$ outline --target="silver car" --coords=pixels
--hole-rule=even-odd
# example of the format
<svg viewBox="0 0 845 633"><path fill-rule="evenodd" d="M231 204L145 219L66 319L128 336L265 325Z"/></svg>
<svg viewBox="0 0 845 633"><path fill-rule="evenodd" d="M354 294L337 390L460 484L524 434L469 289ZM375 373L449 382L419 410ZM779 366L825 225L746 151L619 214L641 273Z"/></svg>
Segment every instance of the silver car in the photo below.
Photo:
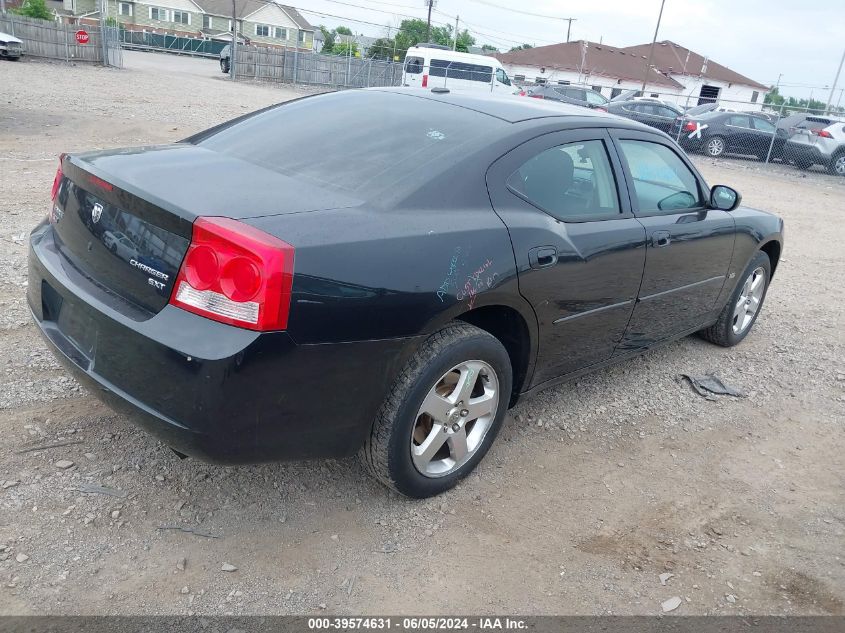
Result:
<svg viewBox="0 0 845 633"><path fill-rule="evenodd" d="M786 159L805 169L816 164L824 166L830 173L845 177L845 125L843 121L824 116L808 116L803 124L790 130L792 134L785 143L784 152Z"/></svg>
<svg viewBox="0 0 845 633"><path fill-rule="evenodd" d="M0 58L15 60L19 59L23 51L23 41L7 33L0 32Z"/></svg>

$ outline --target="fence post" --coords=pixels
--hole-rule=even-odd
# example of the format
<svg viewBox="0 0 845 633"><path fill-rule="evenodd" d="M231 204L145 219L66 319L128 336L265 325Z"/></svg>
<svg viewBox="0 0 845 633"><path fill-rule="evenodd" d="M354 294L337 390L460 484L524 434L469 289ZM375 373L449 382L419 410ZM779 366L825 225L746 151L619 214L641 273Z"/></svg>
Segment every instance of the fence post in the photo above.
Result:
<svg viewBox="0 0 845 633"><path fill-rule="evenodd" d="M9 33L13 36L15 36L14 22L14 14L12 13L7 13L10 19L10 25L11 33Z"/></svg>
<svg viewBox="0 0 845 633"><path fill-rule="evenodd" d="M781 117L777 117L775 123L774 121L775 130L772 136L769 146L766 158L764 162L767 164L770 162L774 141L777 135L777 131L778 129L777 125Z"/></svg>
<svg viewBox="0 0 845 633"><path fill-rule="evenodd" d="M299 51L298 47L294 51L294 59L293 80L293 84L295 87L297 83L298 69L298 51Z"/></svg>

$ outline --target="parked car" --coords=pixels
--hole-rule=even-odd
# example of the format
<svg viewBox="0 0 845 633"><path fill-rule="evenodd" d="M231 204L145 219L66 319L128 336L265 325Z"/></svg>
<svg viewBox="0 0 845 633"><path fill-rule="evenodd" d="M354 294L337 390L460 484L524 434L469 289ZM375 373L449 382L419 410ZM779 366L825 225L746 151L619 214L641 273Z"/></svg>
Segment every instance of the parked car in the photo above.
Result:
<svg viewBox="0 0 845 633"><path fill-rule="evenodd" d="M12 60L18 60L23 53L23 41L12 35L6 33L0 32L0 58Z"/></svg>
<svg viewBox="0 0 845 633"><path fill-rule="evenodd" d="M230 70L231 62L230 64L231 54L231 45L227 44L220 52L219 57L219 61L221 70L224 74L228 74Z"/></svg>
<svg viewBox="0 0 845 633"><path fill-rule="evenodd" d="M643 100L633 100L620 102L612 102L607 105L607 111L613 114L637 121L658 129L667 133L671 132L678 118L683 116L681 111L657 101Z"/></svg>
<svg viewBox="0 0 845 633"><path fill-rule="evenodd" d="M541 99L547 99L564 103L595 109L602 111L606 111L609 100L599 93L590 89L582 87L569 85L549 84L535 86L528 91L524 96Z"/></svg>
<svg viewBox="0 0 845 633"><path fill-rule="evenodd" d="M53 185L50 217L33 229L29 244L28 304L46 343L81 382L181 453L224 464L359 454L375 477L407 496L427 497L452 487L478 464L496 437L508 408L524 396L696 332L720 346L737 345L754 326L782 250L783 222L772 214L739 206L740 194L726 186L710 186L671 138L647 126L596 111L538 100L393 88L334 92L291 101L231 121L172 145L64 155ZM155 252L159 266L117 263L93 240L81 216L97 207L118 208L137 233L156 237L138 242L142 256ZM325 152L326 145L358 148L368 159L350 161L345 152Z"/></svg>
<svg viewBox="0 0 845 633"><path fill-rule="evenodd" d="M686 115L674 123L671 135L679 140L681 146L691 151L701 151L714 158L729 153L754 156L764 161L772 144L772 139L775 134L775 126L762 117L753 116L745 113L712 111L692 118Z"/></svg>
<svg viewBox="0 0 845 633"><path fill-rule="evenodd" d="M138 258L138 251L135 244L125 235L118 231L110 231L108 230L104 232L102 237L104 245L117 256L126 261L130 261Z"/></svg>
<svg viewBox="0 0 845 633"><path fill-rule="evenodd" d="M785 141L784 154L786 159L805 169L817 164L826 168L830 173L841 176L845 176L845 125L843 121L819 116L808 116L791 128L793 134Z"/></svg>

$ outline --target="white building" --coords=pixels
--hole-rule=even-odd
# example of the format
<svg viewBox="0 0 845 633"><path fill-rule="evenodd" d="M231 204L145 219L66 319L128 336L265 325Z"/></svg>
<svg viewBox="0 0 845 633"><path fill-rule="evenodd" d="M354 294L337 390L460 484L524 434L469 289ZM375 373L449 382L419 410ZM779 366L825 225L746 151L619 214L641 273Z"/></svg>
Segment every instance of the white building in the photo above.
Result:
<svg viewBox="0 0 845 633"><path fill-rule="evenodd" d="M645 76L649 44L625 48L620 48L592 42L577 41L493 55L499 59L514 82L519 85L545 83L578 84L587 86L611 99L626 90L640 90ZM735 104L738 110L760 109L767 87L671 42L660 42L655 45L653 60L646 78L646 95L664 98L684 106L713 101L724 102L729 108L731 100L744 102Z"/></svg>

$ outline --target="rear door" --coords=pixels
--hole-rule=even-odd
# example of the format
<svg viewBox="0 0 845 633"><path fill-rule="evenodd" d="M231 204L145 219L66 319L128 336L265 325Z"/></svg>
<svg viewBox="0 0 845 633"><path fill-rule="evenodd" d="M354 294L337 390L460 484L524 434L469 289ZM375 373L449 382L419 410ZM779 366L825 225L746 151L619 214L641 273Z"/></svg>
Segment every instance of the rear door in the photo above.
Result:
<svg viewBox="0 0 845 633"><path fill-rule="evenodd" d="M702 327L711 316L725 282L734 247L735 222L730 213L707 208L706 185L677 146L661 135L618 129L612 135L621 159L634 213L645 229L646 259L642 282L631 320L617 353L646 348L657 342Z"/></svg>
<svg viewBox="0 0 845 633"><path fill-rule="evenodd" d="M422 78L426 70L424 58L419 56L410 56L405 58L403 77L403 85L409 87L422 87Z"/></svg>
<svg viewBox="0 0 845 633"><path fill-rule="evenodd" d="M631 314L640 284L645 258L645 233L643 227L632 215L619 160L605 129L586 129L546 134L520 145L491 166L487 176L488 187L495 210L508 227L517 263L520 293L532 304L538 319L540 334L538 357L533 384L539 384L610 358L622 337Z"/></svg>
<svg viewBox="0 0 845 633"><path fill-rule="evenodd" d="M750 118L748 115L736 114L730 114L725 121L725 127L729 132L726 139L728 149L742 153L752 153L755 146L755 136L752 130Z"/></svg>

